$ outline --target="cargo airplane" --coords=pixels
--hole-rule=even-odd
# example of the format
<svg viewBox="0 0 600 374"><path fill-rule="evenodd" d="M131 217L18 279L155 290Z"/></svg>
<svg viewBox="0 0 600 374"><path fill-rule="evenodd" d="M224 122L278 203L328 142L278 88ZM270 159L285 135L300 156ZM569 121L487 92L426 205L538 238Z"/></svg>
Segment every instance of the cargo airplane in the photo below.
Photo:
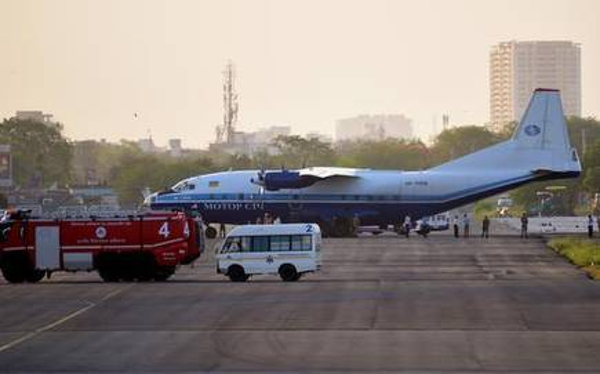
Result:
<svg viewBox="0 0 600 374"><path fill-rule="evenodd" d="M255 221L266 213L280 217L282 222L317 222L326 235L345 236L351 234L352 218L358 217L362 225L379 225L398 224L408 215L414 220L449 210L536 181L577 177L582 170L576 150L570 144L559 92L553 89L536 89L525 112L512 137L508 140L429 169L420 171L378 170L329 167L311 167L294 170L256 170L228 171L191 177L181 181L168 190L152 194L146 198L146 204L155 209L196 209L207 223L244 224ZM217 230L208 226L207 236L214 236Z"/></svg>

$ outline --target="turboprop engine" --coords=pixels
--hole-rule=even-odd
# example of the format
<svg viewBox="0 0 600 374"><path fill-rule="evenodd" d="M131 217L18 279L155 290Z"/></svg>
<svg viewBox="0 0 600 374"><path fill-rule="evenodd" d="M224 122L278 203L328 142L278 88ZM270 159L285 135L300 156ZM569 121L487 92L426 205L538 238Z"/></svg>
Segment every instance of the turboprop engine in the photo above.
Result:
<svg viewBox="0 0 600 374"><path fill-rule="evenodd" d="M282 189L297 189L307 187L314 184L322 178L310 175L301 175L296 171L281 170L283 171L259 171L257 180L252 179L252 183L258 184L269 191L276 191Z"/></svg>

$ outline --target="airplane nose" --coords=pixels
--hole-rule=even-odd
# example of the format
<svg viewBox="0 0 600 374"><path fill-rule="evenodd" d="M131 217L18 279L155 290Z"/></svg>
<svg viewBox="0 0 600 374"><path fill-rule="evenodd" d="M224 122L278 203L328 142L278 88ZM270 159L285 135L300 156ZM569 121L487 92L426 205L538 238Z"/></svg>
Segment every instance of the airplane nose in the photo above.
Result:
<svg viewBox="0 0 600 374"><path fill-rule="evenodd" d="M157 193L152 193L144 198L143 205L147 207L151 207L151 204L155 202L157 195Z"/></svg>

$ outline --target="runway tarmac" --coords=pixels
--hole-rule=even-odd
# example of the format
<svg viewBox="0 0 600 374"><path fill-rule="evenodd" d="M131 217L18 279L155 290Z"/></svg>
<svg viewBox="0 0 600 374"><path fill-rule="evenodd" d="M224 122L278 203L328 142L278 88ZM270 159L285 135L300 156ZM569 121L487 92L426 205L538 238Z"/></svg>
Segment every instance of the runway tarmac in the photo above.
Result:
<svg viewBox="0 0 600 374"><path fill-rule="evenodd" d="M96 273L58 274L50 280L29 286L0 283L0 372L90 372L111 371L142 372L255 371L282 372L286 371L527 372L597 372L600 368L600 283L588 280L583 273L546 248L541 239L522 240L514 237L456 239L445 235L434 235L427 239L412 237L408 240L392 236L328 239L324 243L324 271L307 276L296 283L284 283L274 276L258 276L243 284L230 283L224 276L217 275L210 251L193 267L184 267L167 283L102 284Z"/></svg>

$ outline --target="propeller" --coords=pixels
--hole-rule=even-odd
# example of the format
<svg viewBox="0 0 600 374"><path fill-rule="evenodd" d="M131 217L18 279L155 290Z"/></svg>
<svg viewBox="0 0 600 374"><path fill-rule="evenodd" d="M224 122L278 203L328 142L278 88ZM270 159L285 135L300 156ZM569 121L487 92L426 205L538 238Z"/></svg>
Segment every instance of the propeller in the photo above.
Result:
<svg viewBox="0 0 600 374"><path fill-rule="evenodd" d="M251 178L251 183L255 184L261 187L261 194L263 191L263 189L265 185L265 176L266 172L264 166L261 166L261 168L258 172L257 175L257 179L253 178Z"/></svg>

